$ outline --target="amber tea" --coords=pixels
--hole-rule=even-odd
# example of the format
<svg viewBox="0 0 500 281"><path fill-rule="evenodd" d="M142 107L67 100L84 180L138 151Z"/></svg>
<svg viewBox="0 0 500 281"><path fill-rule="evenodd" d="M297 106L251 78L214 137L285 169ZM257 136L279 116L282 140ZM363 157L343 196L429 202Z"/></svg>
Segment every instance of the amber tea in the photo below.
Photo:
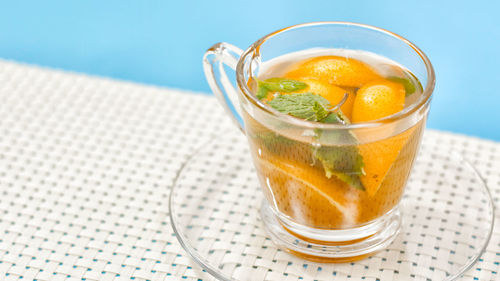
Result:
<svg viewBox="0 0 500 281"><path fill-rule="evenodd" d="M271 130L248 115L244 115L253 156L261 184L269 201L275 203L274 207L290 221L316 228L340 229L358 226L371 221L391 210L400 200L417 148L425 119L403 132L378 141L363 143L364 136L353 132L333 133L331 138L343 138L352 144L328 146L317 143L309 143L294 139L293 134ZM344 50L322 50L304 52L283 56L268 63L262 73L252 84L255 94L268 106L276 110L311 122L348 124L376 120L397 113L417 99L422 92L420 83L409 71L389 60L372 53Z"/></svg>

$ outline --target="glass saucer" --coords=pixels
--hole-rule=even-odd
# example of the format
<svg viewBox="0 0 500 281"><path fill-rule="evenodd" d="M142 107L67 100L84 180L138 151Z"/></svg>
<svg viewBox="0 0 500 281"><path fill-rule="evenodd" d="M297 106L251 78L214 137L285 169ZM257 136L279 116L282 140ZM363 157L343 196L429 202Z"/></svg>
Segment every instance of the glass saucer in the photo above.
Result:
<svg viewBox="0 0 500 281"><path fill-rule="evenodd" d="M337 264L311 262L289 254L276 246L264 228L259 210L263 197L253 166L245 137L238 131L229 131L203 145L193 153L177 174L170 196L170 216L173 229L180 243L192 258L214 277L223 280L330 280L337 278L380 280L452 280L460 276L476 262L487 246L493 230L494 209L489 190L475 168L457 153L446 151L424 138L400 207L403 223L399 234L387 248L368 258L354 262Z"/></svg>

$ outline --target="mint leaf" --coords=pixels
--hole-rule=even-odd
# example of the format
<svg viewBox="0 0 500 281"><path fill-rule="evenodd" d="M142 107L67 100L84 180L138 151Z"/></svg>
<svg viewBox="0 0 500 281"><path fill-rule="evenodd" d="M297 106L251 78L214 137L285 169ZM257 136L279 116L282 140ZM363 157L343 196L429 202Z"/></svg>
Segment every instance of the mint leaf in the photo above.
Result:
<svg viewBox="0 0 500 281"><path fill-rule="evenodd" d="M406 97L412 94L416 91L416 87L415 86L409 79L395 76L391 76L391 77L386 78L390 81L402 84L404 86L406 94L405 95Z"/></svg>
<svg viewBox="0 0 500 281"><path fill-rule="evenodd" d="M332 112L326 117L319 122L333 124L349 124L347 117L343 114L339 112Z"/></svg>
<svg viewBox="0 0 500 281"><path fill-rule="evenodd" d="M310 121L319 121L327 117L329 113L328 108L331 104L327 100L320 96L309 93L304 93L302 94L293 94L285 95L279 94L272 100L268 102L268 105L280 112L288 114L292 116Z"/></svg>
<svg viewBox="0 0 500 281"><path fill-rule="evenodd" d="M272 131L267 131L263 132L250 134L252 138L256 139L259 143L263 145L265 148L271 152L276 153L280 152L285 147L290 146L295 143L291 140L279 134Z"/></svg>
<svg viewBox="0 0 500 281"><path fill-rule="evenodd" d="M266 98L268 94L269 90L268 92L267 88L259 86L256 96L257 98L261 100L262 99Z"/></svg>
<svg viewBox="0 0 500 281"><path fill-rule="evenodd" d="M360 179L359 175L352 175L344 173L336 172L332 171L334 172L331 173L341 180L350 185L362 191L365 191L365 188L362 183Z"/></svg>
<svg viewBox="0 0 500 281"><path fill-rule="evenodd" d="M284 92L288 93L298 91L304 89L309 85L300 81L290 79L282 78L270 78L262 81L257 79L258 85L257 98L261 99L266 98L269 92Z"/></svg>
<svg viewBox="0 0 500 281"><path fill-rule="evenodd" d="M313 152L314 157L322 163L327 178L329 178L333 175L350 185L361 190L365 190L365 189L359 177L364 173L363 169L364 165L363 159L355 145L344 145L342 146L322 146L314 149ZM353 144L357 143L357 140L348 130L339 130L317 131L318 139L328 143L349 143ZM347 117L338 112L333 112L320 122L336 124L348 124L350 123Z"/></svg>
<svg viewBox="0 0 500 281"><path fill-rule="evenodd" d="M264 87L270 91L277 92L284 92L288 93L301 90L306 88L308 86L306 83L299 81L290 79L282 78L270 78L263 81L259 81L259 86L260 86Z"/></svg>
<svg viewBox="0 0 500 281"><path fill-rule="evenodd" d="M363 175L363 167L364 165L362 157L359 153L358 149L354 146L323 146L314 150L314 155L322 164L327 178L331 178L332 175L334 175L343 181L361 190L365 189L360 180L359 176Z"/></svg>

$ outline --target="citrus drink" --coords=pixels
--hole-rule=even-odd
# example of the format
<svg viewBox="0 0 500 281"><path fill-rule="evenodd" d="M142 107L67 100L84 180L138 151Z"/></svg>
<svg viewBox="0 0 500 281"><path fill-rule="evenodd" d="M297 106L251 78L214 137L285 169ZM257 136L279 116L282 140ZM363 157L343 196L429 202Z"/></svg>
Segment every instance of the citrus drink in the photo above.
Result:
<svg viewBox="0 0 500 281"><path fill-rule="evenodd" d="M299 129L281 124L274 126L260 117L244 112L243 116L257 173L266 197L280 218L295 224L317 229L347 229L366 225L392 210L400 200L413 163L425 122L425 117L411 124L383 123L394 115L401 114L422 95L422 87L414 75L402 66L384 57L367 52L337 49L323 49L303 51L279 57L265 63L261 68L259 76L249 80L249 86L258 98L270 111L288 115L300 122L323 124L309 130ZM383 124L375 130L356 128L356 124L372 122L373 120Z"/></svg>

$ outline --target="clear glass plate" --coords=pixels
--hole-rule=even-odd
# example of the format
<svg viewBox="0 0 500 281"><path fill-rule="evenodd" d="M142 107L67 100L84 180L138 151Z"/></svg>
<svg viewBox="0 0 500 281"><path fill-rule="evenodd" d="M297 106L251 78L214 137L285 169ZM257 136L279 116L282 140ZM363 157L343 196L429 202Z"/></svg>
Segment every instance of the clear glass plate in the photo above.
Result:
<svg viewBox="0 0 500 281"><path fill-rule="evenodd" d="M370 257L356 262L339 264L313 262L301 259L277 248L264 229L259 211L263 197L253 166L245 137L238 131L228 131L197 149L178 173L170 195L170 215L172 226L180 243L196 262L216 278L223 280L331 280L335 278L347 279L388 280L453 280L460 276L475 263L487 246L493 229L494 209L490 193L484 181L474 167L456 152L450 152L424 139L400 206L404 222L399 235L387 248Z"/></svg>

